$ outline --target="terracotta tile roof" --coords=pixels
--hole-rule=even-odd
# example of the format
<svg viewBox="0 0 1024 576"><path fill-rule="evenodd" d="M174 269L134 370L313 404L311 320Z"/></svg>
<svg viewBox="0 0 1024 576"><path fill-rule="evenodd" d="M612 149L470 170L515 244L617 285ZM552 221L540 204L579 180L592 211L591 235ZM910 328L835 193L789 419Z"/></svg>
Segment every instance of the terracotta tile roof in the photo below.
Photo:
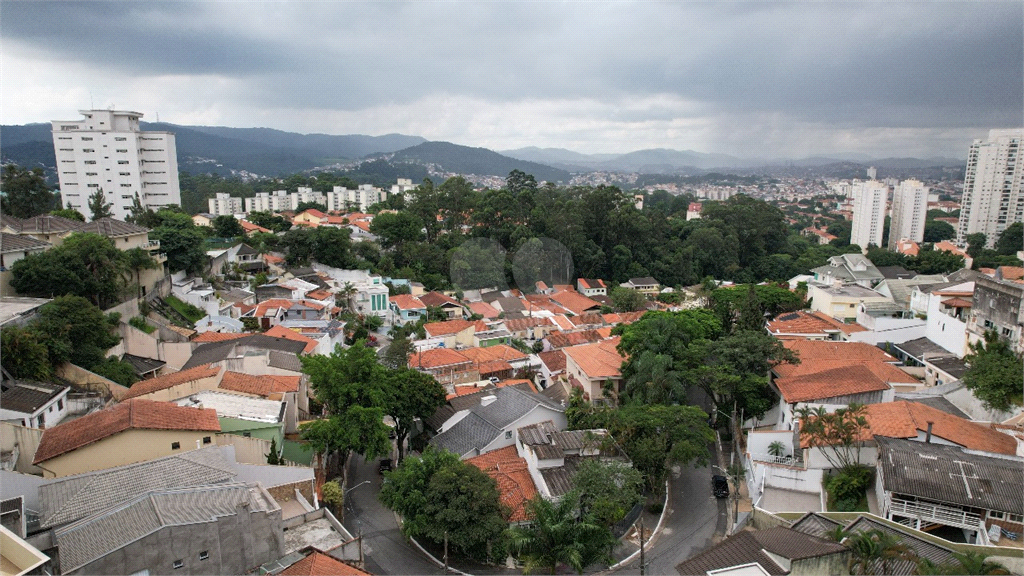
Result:
<svg viewBox="0 0 1024 576"><path fill-rule="evenodd" d="M427 369L462 364L466 364L467 370L472 363L470 359L458 352L447 348L434 348L415 353L410 356L409 365L412 368L420 368Z"/></svg>
<svg viewBox="0 0 1024 576"><path fill-rule="evenodd" d="M562 348L589 343L598 342L606 337L596 330L584 330L575 332L552 332L546 339L552 348Z"/></svg>
<svg viewBox="0 0 1024 576"><path fill-rule="evenodd" d="M512 445L465 460L466 462L477 467L497 482L502 504L510 510L509 522L522 522L530 519L527 513L527 503L538 494L536 486L530 474L526 460L517 454L516 446Z"/></svg>
<svg viewBox="0 0 1024 576"><path fill-rule="evenodd" d="M560 315L555 315L552 319L555 324L562 330L572 330L576 327L572 323L565 315L559 314Z"/></svg>
<svg viewBox="0 0 1024 576"><path fill-rule="evenodd" d="M542 352L538 355L540 359L547 367L550 372L555 373L560 372L565 370L566 361L564 351L562 350L555 350L547 352Z"/></svg>
<svg viewBox="0 0 1024 576"><path fill-rule="evenodd" d="M449 321L426 323L423 327L427 335L432 337L456 334L462 331L472 327L476 330L477 323L472 321L464 320L449 320Z"/></svg>
<svg viewBox="0 0 1024 576"><path fill-rule="evenodd" d="M324 305L306 300L292 300L281 298L273 298L264 301L257 304L254 315L256 317L265 317L271 310L282 309L288 310L297 305L301 305L319 311L325 309Z"/></svg>
<svg viewBox="0 0 1024 576"><path fill-rule="evenodd" d="M488 361L476 362L473 367L479 371L482 378L486 378L492 375L498 375L504 372L511 372L513 369L511 365L506 361L502 360L486 360Z"/></svg>
<svg viewBox="0 0 1024 576"><path fill-rule="evenodd" d="M458 351L464 356L475 362L485 362L497 360L523 360L529 356L508 345L500 344L487 347L476 347L468 348Z"/></svg>
<svg viewBox="0 0 1024 576"><path fill-rule="evenodd" d="M366 221L362 220L358 220L356 221L350 221L349 225L354 226L365 232L370 233L370 223Z"/></svg>
<svg viewBox="0 0 1024 576"><path fill-rule="evenodd" d="M549 297L560 305L578 316L590 311L600 310L602 304L592 299L570 290L563 291L554 293Z"/></svg>
<svg viewBox="0 0 1024 576"><path fill-rule="evenodd" d="M420 309L425 310L426 306L419 298L406 294L401 294L399 295L392 296L388 299L397 306L401 310L409 310Z"/></svg>
<svg viewBox="0 0 1024 576"><path fill-rule="evenodd" d="M480 315L486 319L492 319L496 318L501 314L498 310L489 304L481 301L482 302L472 302L467 305L471 313Z"/></svg>
<svg viewBox="0 0 1024 576"><path fill-rule="evenodd" d="M200 343L219 342L243 338L251 335L251 333L230 333L208 332L204 332L196 335L191 341L193 342Z"/></svg>
<svg viewBox="0 0 1024 576"><path fill-rule="evenodd" d="M1001 275L1002 279L1007 280L1018 280L1024 278L1024 267L1010 266L1001 266L996 269L997 275Z"/></svg>
<svg viewBox="0 0 1024 576"><path fill-rule="evenodd" d="M819 312L811 313L804 311L799 311L780 315L766 324L768 331L774 335L822 335L840 331L845 333L855 331L864 331L863 327L853 324L845 324Z"/></svg>
<svg viewBox="0 0 1024 576"><path fill-rule="evenodd" d="M961 298L949 298L949 299L941 301L941 304L948 307L963 308L969 308L973 306L972 301Z"/></svg>
<svg viewBox="0 0 1024 576"><path fill-rule="evenodd" d="M582 314L571 317L569 319L574 325L578 327L582 325L593 325L602 326L604 323L604 316L597 312L587 312Z"/></svg>
<svg viewBox="0 0 1024 576"><path fill-rule="evenodd" d="M934 250L950 252L954 254L962 256L966 256L966 252L947 240L943 240L945 241L938 242L933 245Z"/></svg>
<svg viewBox="0 0 1024 576"><path fill-rule="evenodd" d="M266 331L263 335L305 343L305 347L302 352L304 354L310 354L315 351L319 344L317 341L302 335L293 330L280 325L275 325Z"/></svg>
<svg viewBox="0 0 1024 576"><path fill-rule="evenodd" d="M221 389L245 393L263 397L267 397L274 391L275 383L271 378L264 376L258 376L236 372L226 371L219 386Z"/></svg>
<svg viewBox="0 0 1024 576"><path fill-rule="evenodd" d="M122 398L124 400L138 397L185 383L205 378L216 377L220 370L207 363L190 369L161 375L151 379L139 381L132 385Z"/></svg>
<svg viewBox="0 0 1024 576"><path fill-rule="evenodd" d="M836 360L811 360L800 364L805 367L801 375L775 378L775 383L786 403L790 404L876 391L883 391L890 388L889 382L875 373L874 366L867 363L847 362ZM914 379L903 374L906 378L898 381L903 382Z"/></svg>
<svg viewBox="0 0 1024 576"><path fill-rule="evenodd" d="M38 464L106 438L129 429L182 430L220 432L221 428L215 410L183 407L170 403L153 401L135 398L118 404L114 406L53 427L43 432L33 463Z"/></svg>
<svg viewBox="0 0 1024 576"><path fill-rule="evenodd" d="M616 378L621 376L621 366L625 359L616 349L620 339L616 337L595 343L569 347L564 349L566 356L571 358L589 378Z"/></svg>
<svg viewBox="0 0 1024 576"><path fill-rule="evenodd" d="M298 392L301 376L269 375L265 376L273 380L274 384L273 392Z"/></svg>
<svg viewBox="0 0 1024 576"><path fill-rule="evenodd" d="M263 257L265 262L269 264L282 264L285 262L285 258L269 254L264 254Z"/></svg>
<svg viewBox="0 0 1024 576"><path fill-rule="evenodd" d="M576 281L581 289L594 289L607 288L607 284L603 280L599 279L594 279L580 278Z"/></svg>
<svg viewBox="0 0 1024 576"><path fill-rule="evenodd" d="M605 323L610 325L625 324L630 324L639 320L647 311L637 311L635 312L629 312L605 314L602 316Z"/></svg>
<svg viewBox="0 0 1024 576"><path fill-rule="evenodd" d="M314 549L310 554L281 571L278 576L370 576L370 573L335 558L318 550Z"/></svg>
<svg viewBox="0 0 1024 576"><path fill-rule="evenodd" d="M314 218L318 219L324 219L327 215L323 212L316 209L306 209L303 213L296 216L296 217L306 214Z"/></svg>
<svg viewBox="0 0 1024 576"><path fill-rule="evenodd" d="M896 402L867 405L865 417L869 424L868 436L917 439L919 432L926 434L929 422L933 423L932 432L933 436L944 439L969 449L1012 455L1016 455L1017 443L1012 437L984 425L969 421L917 402L905 401Z"/></svg>
<svg viewBox="0 0 1024 576"><path fill-rule="evenodd" d="M326 300L332 298L333 294L330 292L321 288L312 290L305 294L306 298L309 298L315 300Z"/></svg>
<svg viewBox="0 0 1024 576"><path fill-rule="evenodd" d="M528 318L505 319L504 323L507 329L511 332L516 332L526 330L530 328L544 326L554 326L554 324L550 318L543 317L527 317Z"/></svg>
<svg viewBox="0 0 1024 576"><path fill-rule="evenodd" d="M461 304L456 300L439 292L431 291L419 296L419 298L426 306L443 306L448 305L461 306Z"/></svg>
<svg viewBox="0 0 1024 576"><path fill-rule="evenodd" d="M879 348L865 343L822 341L795 340L786 342L784 346L800 356L801 361L809 359L836 359L887 362L898 362L895 358ZM782 365L777 368L781 370L798 369L800 366L788 365Z"/></svg>
<svg viewBox="0 0 1024 576"><path fill-rule="evenodd" d="M242 227L245 233L258 232L268 233L272 232L268 229L243 219L238 221Z"/></svg>

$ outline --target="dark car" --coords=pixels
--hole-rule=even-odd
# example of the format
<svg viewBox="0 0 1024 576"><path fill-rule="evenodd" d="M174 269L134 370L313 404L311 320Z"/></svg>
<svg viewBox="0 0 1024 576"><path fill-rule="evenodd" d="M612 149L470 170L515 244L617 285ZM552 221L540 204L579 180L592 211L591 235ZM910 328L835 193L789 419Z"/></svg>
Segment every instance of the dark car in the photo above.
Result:
<svg viewBox="0 0 1024 576"><path fill-rule="evenodd" d="M384 459L380 461L379 468L379 473L383 473L387 471L391 471L393 468L391 459Z"/></svg>
<svg viewBox="0 0 1024 576"><path fill-rule="evenodd" d="M724 498L728 497L730 492L729 490L727 478L725 476L717 475L712 475L712 483L713 495L717 498Z"/></svg>

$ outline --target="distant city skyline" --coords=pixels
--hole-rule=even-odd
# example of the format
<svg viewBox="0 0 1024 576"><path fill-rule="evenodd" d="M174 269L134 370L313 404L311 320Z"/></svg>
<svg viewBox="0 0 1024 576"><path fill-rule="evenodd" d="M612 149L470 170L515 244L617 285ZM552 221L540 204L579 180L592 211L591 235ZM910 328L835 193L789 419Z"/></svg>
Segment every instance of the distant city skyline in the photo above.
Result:
<svg viewBox="0 0 1024 576"><path fill-rule="evenodd" d="M174 124L273 128L292 132L376 135L398 133L503 151L525 147L562 148L582 153L625 153L654 147L724 154L745 158L801 158L814 155L864 155L872 157L965 158L971 143L994 129L1024 126L1024 4L1019 2L829 3L764 3L698 2L643 4L610 3L363 3L341 2L224 3L7 2L3 4L0 124L19 124L77 119L79 109L116 107Z"/></svg>

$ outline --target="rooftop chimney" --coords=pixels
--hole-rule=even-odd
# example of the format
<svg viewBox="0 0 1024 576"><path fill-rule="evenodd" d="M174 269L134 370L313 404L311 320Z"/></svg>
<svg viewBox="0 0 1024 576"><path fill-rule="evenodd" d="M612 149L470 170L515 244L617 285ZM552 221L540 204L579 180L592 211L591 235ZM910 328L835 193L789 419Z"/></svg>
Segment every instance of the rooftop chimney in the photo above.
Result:
<svg viewBox="0 0 1024 576"><path fill-rule="evenodd" d="M925 443L930 443L932 435L933 423L932 421L928 421L927 424L927 429Z"/></svg>

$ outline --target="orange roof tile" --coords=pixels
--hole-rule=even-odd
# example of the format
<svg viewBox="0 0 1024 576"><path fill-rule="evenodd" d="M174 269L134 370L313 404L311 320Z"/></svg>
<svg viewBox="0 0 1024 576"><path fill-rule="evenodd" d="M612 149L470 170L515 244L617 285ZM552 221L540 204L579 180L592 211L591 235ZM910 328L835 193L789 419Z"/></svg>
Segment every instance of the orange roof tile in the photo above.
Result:
<svg viewBox="0 0 1024 576"><path fill-rule="evenodd" d="M520 360L528 358L528 355L510 346L502 344L486 347L472 347L458 351L464 356L475 362L483 362L497 360Z"/></svg>
<svg viewBox="0 0 1024 576"><path fill-rule="evenodd" d="M269 254L264 254L263 257L265 262L269 264L281 264L285 262L285 258L283 257L276 256Z"/></svg>
<svg viewBox="0 0 1024 576"><path fill-rule="evenodd" d="M394 303L400 310L415 310L417 309L424 310L427 308L420 299L414 296L407 294L399 294L389 298L390 302Z"/></svg>
<svg viewBox="0 0 1024 576"><path fill-rule="evenodd" d="M267 375L267 377L273 380L274 384L273 392L298 392L301 376L271 375Z"/></svg>
<svg viewBox="0 0 1024 576"><path fill-rule="evenodd" d="M253 375L230 371L226 371L219 387L221 389L245 393L263 397L267 397L274 391L276 383L269 377Z"/></svg>
<svg viewBox="0 0 1024 576"><path fill-rule="evenodd" d="M362 220L356 221L350 221L349 225L354 226L368 233L370 232L370 223Z"/></svg>
<svg viewBox="0 0 1024 576"><path fill-rule="evenodd" d="M553 348L562 348L601 341L607 337L597 330L584 330L573 332L552 332L546 339L549 345Z"/></svg>
<svg viewBox="0 0 1024 576"><path fill-rule="evenodd" d="M267 336L275 337L304 343L305 347L302 354L310 354L315 351L319 344L317 341L302 335L293 330L280 325L275 325L263 333Z"/></svg>
<svg viewBox="0 0 1024 576"><path fill-rule="evenodd" d="M412 368L419 368L428 369L446 366L465 364L467 370L471 365L472 361L457 351L446 348L434 348L415 353L410 356L409 365Z"/></svg>
<svg viewBox="0 0 1024 576"><path fill-rule="evenodd" d="M370 576L370 573L335 558L318 550L314 549L309 555L289 566L279 573L279 576Z"/></svg>
<svg viewBox="0 0 1024 576"><path fill-rule="evenodd" d="M570 290L563 291L554 293L549 297L563 307L577 315L581 315L589 311L600 310L602 304L592 299Z"/></svg>
<svg viewBox="0 0 1024 576"><path fill-rule="evenodd" d="M507 361L501 360L489 360L475 363L473 367L479 371L482 378L486 378L490 375L494 375L503 372L510 372L513 368Z"/></svg>
<svg viewBox="0 0 1024 576"><path fill-rule="evenodd" d="M846 333L865 330L861 326L854 324L845 324L819 312L811 313L804 311L799 311L780 315L766 324L768 331L774 335L824 335L838 331Z"/></svg>
<svg viewBox="0 0 1024 576"><path fill-rule="evenodd" d="M946 240L935 243L933 246L933 250L950 252L957 255L963 256L967 256L966 252L952 243Z"/></svg>
<svg viewBox="0 0 1024 576"><path fill-rule="evenodd" d="M308 298L315 300L327 300L332 298L333 294L325 289L319 288L320 289L311 290L304 295Z"/></svg>
<svg viewBox="0 0 1024 576"><path fill-rule="evenodd" d="M538 356L551 373L556 373L565 370L566 361L564 351L562 350L553 350L551 351L538 353Z"/></svg>
<svg viewBox="0 0 1024 576"><path fill-rule="evenodd" d="M559 326L563 330L572 330L576 327L572 323L566 316L559 314L560 315L555 315L552 319L555 324Z"/></svg>
<svg viewBox="0 0 1024 576"><path fill-rule="evenodd" d="M602 316L605 323L610 325L625 324L630 324L639 320L647 311L637 311L635 312L628 312L604 314Z"/></svg>
<svg viewBox="0 0 1024 576"><path fill-rule="evenodd" d="M219 342L247 337L253 335L250 333L231 333L209 332L204 332L196 335L191 341L193 342L202 343Z"/></svg>
<svg viewBox="0 0 1024 576"><path fill-rule="evenodd" d="M621 376L621 365L626 359L616 349L620 339L617 337L594 343L568 347L563 349L567 357L572 359L589 378L616 378Z"/></svg>
<svg viewBox="0 0 1024 576"><path fill-rule="evenodd" d="M492 319L497 318L501 312L489 304L481 301L482 302L472 302L467 305L471 313L480 315L486 319Z"/></svg>
<svg viewBox="0 0 1024 576"><path fill-rule="evenodd" d="M510 510L509 522L522 522L528 520L527 505L537 494L536 486L530 474L526 460L518 455L514 445L489 452L466 460L470 464L476 466L497 482L502 504Z"/></svg>
<svg viewBox="0 0 1024 576"><path fill-rule="evenodd" d="M129 429L182 430L219 432L221 428L215 410L178 406L174 404L134 398L111 407L56 426L44 431L32 463L37 464L78 449Z"/></svg>
<svg viewBox="0 0 1024 576"><path fill-rule="evenodd" d="M242 227L245 233L259 232L268 233L272 232L268 229L263 227L255 224L243 219L238 221Z"/></svg>
<svg viewBox="0 0 1024 576"><path fill-rule="evenodd" d="M474 333L476 330L476 322L465 320L449 320L449 321L426 323L423 327L427 335L432 337L456 334L468 328L474 328Z"/></svg>
<svg viewBox="0 0 1024 576"><path fill-rule="evenodd" d="M996 272L1001 275L1002 279L1007 280L1018 280L1024 278L1024 267L1010 266L1001 266L997 268Z"/></svg>
<svg viewBox="0 0 1024 576"><path fill-rule="evenodd" d="M886 390L890 388L887 381L877 376L873 370L863 363L845 363L833 360L813 361L812 365L820 369L813 372L796 376L775 378L775 383L786 403L790 404L869 392Z"/></svg>
<svg viewBox="0 0 1024 576"><path fill-rule="evenodd" d="M461 304L456 300L439 292L431 291L419 296L420 300L427 306L461 306Z"/></svg>
<svg viewBox="0 0 1024 576"><path fill-rule="evenodd" d="M969 449L1012 455L1016 455L1017 443L1012 437L984 425L960 418L937 409L917 402L907 401L897 401L889 403L867 405L865 417L869 424L869 431L872 436L881 436L897 438L916 438L919 432L926 432L931 421L933 435Z"/></svg>
<svg viewBox="0 0 1024 576"><path fill-rule="evenodd" d="M281 298L273 298L264 301L257 304L254 315L256 317L264 317L270 310L285 309L289 309L299 304L318 311L323 310L325 306L317 303L306 300L292 300Z"/></svg>
<svg viewBox="0 0 1024 576"><path fill-rule="evenodd" d="M219 373L219 369L208 364L204 364L187 370L164 374L151 379L139 381L132 385L121 399L126 400L170 388L177 385L205 378L216 377Z"/></svg>

